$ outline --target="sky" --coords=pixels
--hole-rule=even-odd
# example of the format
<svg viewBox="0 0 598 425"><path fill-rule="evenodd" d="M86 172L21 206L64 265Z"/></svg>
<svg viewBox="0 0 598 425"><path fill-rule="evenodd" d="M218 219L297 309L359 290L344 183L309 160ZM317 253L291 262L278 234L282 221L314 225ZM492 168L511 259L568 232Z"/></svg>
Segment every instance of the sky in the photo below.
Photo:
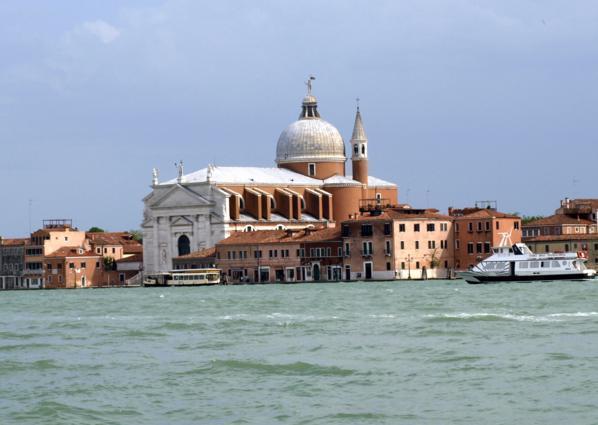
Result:
<svg viewBox="0 0 598 425"><path fill-rule="evenodd" d="M357 96L369 140L370 174L399 184L399 199L416 207L467 207L480 200L496 200L501 211L532 215L550 215L564 197L596 197L596 166L598 158L598 2L575 0L374 0L232 1L162 0L2 0L0 10L0 236L23 236L41 226L42 219L71 218L80 229L96 226L111 230L139 229L143 208L142 198L149 193L153 167L159 168L161 181L176 177L175 161L184 160L186 173L212 164L226 166L274 166L276 143L281 131L298 117L308 75L315 75L314 90L322 117L338 128L346 142L350 139Z"/></svg>

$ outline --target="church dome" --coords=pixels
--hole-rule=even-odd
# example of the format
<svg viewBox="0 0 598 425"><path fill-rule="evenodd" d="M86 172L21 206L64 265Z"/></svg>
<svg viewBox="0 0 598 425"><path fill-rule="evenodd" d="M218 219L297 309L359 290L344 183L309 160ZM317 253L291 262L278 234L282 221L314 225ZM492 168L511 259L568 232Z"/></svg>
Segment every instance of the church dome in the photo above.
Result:
<svg viewBox="0 0 598 425"><path fill-rule="evenodd" d="M296 162L342 162L346 161L345 146L341 134L334 126L320 118L317 108L317 99L309 93L303 100L302 112L298 120L289 125L281 134L278 140L277 147L276 161L278 164Z"/></svg>

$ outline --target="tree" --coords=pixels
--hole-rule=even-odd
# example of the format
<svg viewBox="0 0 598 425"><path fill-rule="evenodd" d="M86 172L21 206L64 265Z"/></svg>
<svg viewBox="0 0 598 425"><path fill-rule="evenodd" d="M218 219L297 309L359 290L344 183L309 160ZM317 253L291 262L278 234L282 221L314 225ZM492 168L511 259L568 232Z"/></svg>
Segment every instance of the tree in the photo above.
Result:
<svg viewBox="0 0 598 425"><path fill-rule="evenodd" d="M142 242L142 234L141 230L133 229L135 230L130 230L129 232L131 235L132 239L138 242Z"/></svg>
<svg viewBox="0 0 598 425"><path fill-rule="evenodd" d="M90 233L104 233L105 231L105 230L99 227L93 226L87 231Z"/></svg>
<svg viewBox="0 0 598 425"><path fill-rule="evenodd" d="M534 221L544 218L544 216L536 215L538 216L523 216L522 219L522 223L523 225L528 224Z"/></svg>

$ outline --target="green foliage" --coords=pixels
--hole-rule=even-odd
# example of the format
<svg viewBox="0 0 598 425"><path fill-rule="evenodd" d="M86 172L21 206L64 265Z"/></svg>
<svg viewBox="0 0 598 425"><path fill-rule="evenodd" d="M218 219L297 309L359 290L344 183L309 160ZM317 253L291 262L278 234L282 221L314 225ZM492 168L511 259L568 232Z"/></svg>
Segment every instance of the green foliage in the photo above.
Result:
<svg viewBox="0 0 598 425"><path fill-rule="evenodd" d="M87 231L90 233L104 233L105 231L105 230L99 227L93 226Z"/></svg>
<svg viewBox="0 0 598 425"><path fill-rule="evenodd" d="M116 270L116 261L111 257L103 257L104 270L108 271L112 270Z"/></svg>
<svg viewBox="0 0 598 425"><path fill-rule="evenodd" d="M130 230L129 232L131 235L133 240L137 241L138 242L142 242L142 234L141 230L135 229L134 230Z"/></svg>
<svg viewBox="0 0 598 425"><path fill-rule="evenodd" d="M522 219L522 223L523 225L528 224L531 222L544 218L544 216L536 215L538 216L523 216Z"/></svg>

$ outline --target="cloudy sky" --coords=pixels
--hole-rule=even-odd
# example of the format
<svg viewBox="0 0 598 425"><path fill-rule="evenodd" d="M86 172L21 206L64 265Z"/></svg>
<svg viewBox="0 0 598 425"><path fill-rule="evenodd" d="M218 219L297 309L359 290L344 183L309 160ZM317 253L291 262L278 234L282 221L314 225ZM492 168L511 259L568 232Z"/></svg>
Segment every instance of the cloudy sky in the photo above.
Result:
<svg viewBox="0 0 598 425"><path fill-rule="evenodd" d="M175 177L174 161L184 159L187 172L214 164L272 166L279 132L297 117L308 74L315 74L314 94L319 98L321 116L338 127L346 141L350 137L356 97L360 98L365 127L370 140L370 173L399 184L401 202L439 208L470 205L477 200L497 200L501 211L548 215L563 197L596 197L598 146L598 5L595 1L523 0L254 1L120 0L3 0L0 4L0 191L1 206L0 235L19 236L29 232L29 203L33 229L45 218L72 218L81 229L95 225L114 230L137 228L142 218L142 199L149 191L152 167L159 167L162 179Z"/></svg>

